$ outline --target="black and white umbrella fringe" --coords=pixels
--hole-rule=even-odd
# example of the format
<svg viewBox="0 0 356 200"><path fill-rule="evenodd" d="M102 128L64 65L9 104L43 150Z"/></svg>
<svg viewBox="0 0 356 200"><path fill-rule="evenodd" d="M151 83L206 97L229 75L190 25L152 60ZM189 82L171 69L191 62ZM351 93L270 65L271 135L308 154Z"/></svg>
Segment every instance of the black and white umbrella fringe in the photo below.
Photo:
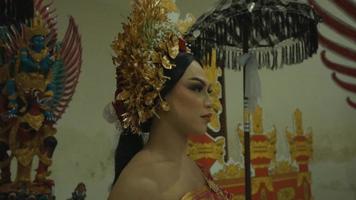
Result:
<svg viewBox="0 0 356 200"><path fill-rule="evenodd" d="M261 66L274 69L289 65L300 63L305 59L310 57L318 50L318 35L316 25L321 20L310 7L306 4L290 2L285 5L281 6L282 4L275 1L266 1L263 5L257 3L251 12L248 11L248 5L236 3L225 9L219 10L219 6L215 10L211 11L200 17L194 25L190 29L186 35L187 40L191 43L191 47L194 53L201 59L208 62L208 55L214 47L218 51L217 61L220 65L228 68L237 69L241 68L236 61L242 53L243 36L242 35L243 30L248 24L248 40L249 52L255 53ZM222 8L228 6L220 6Z"/></svg>
<svg viewBox="0 0 356 200"><path fill-rule="evenodd" d="M281 68L286 65L291 65L298 64L302 62L313 55L317 51L306 48L304 41L289 39L282 42L274 47L255 47L249 49L249 53L255 54L260 68L265 68L273 70ZM209 48L200 49L201 52L205 52L200 59L206 64L211 63L211 51L213 48L216 49L216 59L218 67L223 67L232 69L237 70L241 70L243 66L241 66L239 60L243 53L241 48L223 45L224 46L217 46ZM194 50L195 52L200 50Z"/></svg>

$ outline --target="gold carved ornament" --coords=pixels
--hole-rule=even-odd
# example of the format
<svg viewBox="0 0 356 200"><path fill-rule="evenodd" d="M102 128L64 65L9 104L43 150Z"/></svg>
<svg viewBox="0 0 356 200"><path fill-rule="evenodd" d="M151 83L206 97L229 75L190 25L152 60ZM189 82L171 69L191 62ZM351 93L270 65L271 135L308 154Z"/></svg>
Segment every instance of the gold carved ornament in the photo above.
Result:
<svg viewBox="0 0 356 200"><path fill-rule="evenodd" d="M41 19L40 15L36 13L34 18L35 19L31 20L31 24L28 28L26 25L25 30L25 35L26 41L30 41L33 37L39 35L43 36L47 36L49 32L48 28L46 27L45 22Z"/></svg>
<svg viewBox="0 0 356 200"><path fill-rule="evenodd" d="M298 108L294 113L295 133L292 133L288 131L288 126L285 130L290 148L290 152L293 160L297 160L298 157L303 156L307 157L310 159L312 158L313 150L312 146L313 142L312 140L313 136L311 128L310 129L309 133L304 133L304 131L302 121L302 114ZM306 164L309 162L307 161L303 161L306 163L299 163L302 164Z"/></svg>
<svg viewBox="0 0 356 200"><path fill-rule="evenodd" d="M228 163L224 165L223 169L214 174L213 175L214 179L217 180L235 179L241 178L245 176L244 168L243 168L236 164L232 163Z"/></svg>
<svg viewBox="0 0 356 200"><path fill-rule="evenodd" d="M15 79L17 86L21 91L18 92L21 92L23 95L23 93L31 91L33 89L40 90L38 91L44 92L46 89L46 83L47 81L44 75L37 73L26 73L22 72L18 74L17 74L15 78Z"/></svg>
<svg viewBox="0 0 356 200"><path fill-rule="evenodd" d="M193 160L207 159L218 160L219 162L223 162L223 159L225 151L224 149L225 145L225 138L221 137L216 137L215 140L208 143L205 143L193 142L189 140L188 141L187 155Z"/></svg>
<svg viewBox="0 0 356 200"><path fill-rule="evenodd" d="M220 100L222 97L222 87L218 79L222 74L221 68L216 65L216 49L212 49L211 55L210 64L204 66L203 68L207 77L208 81L211 85L211 91L210 95L212 103L213 114L211 118L211 120L208 125L209 129L213 131L214 132L218 132L221 130L220 117L221 112L222 114L223 108Z"/></svg>
<svg viewBox="0 0 356 200"><path fill-rule="evenodd" d="M285 174L293 172L294 172L298 171L294 168L293 167L289 161L278 161L275 166L272 172L274 174Z"/></svg>
<svg viewBox="0 0 356 200"><path fill-rule="evenodd" d="M272 178L270 177L254 177L252 181L252 193L253 195L257 193L262 185L264 184L268 191L271 192L273 191L273 187Z"/></svg>
<svg viewBox="0 0 356 200"><path fill-rule="evenodd" d="M287 188L280 189L277 193L277 200L295 200L295 189L291 187L287 187Z"/></svg>
<svg viewBox="0 0 356 200"><path fill-rule="evenodd" d="M265 188L262 188L260 192L260 200L267 200L268 196L267 198L267 192Z"/></svg>
<svg viewBox="0 0 356 200"><path fill-rule="evenodd" d="M159 117L157 113L159 109L170 110L167 102L161 97L160 93L169 77L164 76L164 69L169 70L176 66L170 61L175 59L179 52L179 42L181 35L175 25L168 19L167 15L174 10L174 5L167 0L163 1L157 0L135 0L132 12L127 23L123 24L123 32L119 33L112 44L112 48L115 54L113 58L113 62L116 67L117 77L117 85L119 92L115 100L123 103L124 113L120 116L120 120L124 128L130 128L133 133L137 133L141 132L140 125L155 116Z"/></svg>
<svg viewBox="0 0 356 200"><path fill-rule="evenodd" d="M19 143L18 137L18 132L20 123L23 122L23 119L17 119L14 123L10 132L9 139L9 146L12 153L11 158L15 156L18 162L18 167L16 181L31 181L31 169L33 158L36 154L40 161L48 166L52 164L52 160L47 155L40 152L40 147L46 137L52 136L56 133L56 129L52 127L44 125L40 129L38 133L32 140L27 141Z"/></svg>
<svg viewBox="0 0 356 200"><path fill-rule="evenodd" d="M310 172L299 172L298 175L297 180L297 184L299 188L303 183L304 182L308 182L306 183L311 184L311 176Z"/></svg>
<svg viewBox="0 0 356 200"><path fill-rule="evenodd" d="M37 131L41 128L45 119L44 115L42 113L37 115L33 115L27 112L24 116L20 117L20 121L23 122L25 122L30 125L30 127Z"/></svg>
<svg viewBox="0 0 356 200"><path fill-rule="evenodd" d="M36 152L36 150L38 143L39 143L37 139L40 136L36 135L36 139L30 140L25 143L20 144L18 138L18 134L19 126L21 122L21 119L17 119L15 123L10 132L9 139L9 146L11 151L18 161L19 164L23 166L28 166L32 163L32 159Z"/></svg>
<svg viewBox="0 0 356 200"><path fill-rule="evenodd" d="M241 195L237 195L233 196L232 200L245 200L245 196Z"/></svg>
<svg viewBox="0 0 356 200"><path fill-rule="evenodd" d="M36 63L39 63L41 61L49 54L48 49L46 46L44 49L43 49L39 52L37 52L31 49L28 50L28 52L31 58L33 58ZM38 64L38 68L40 67Z"/></svg>

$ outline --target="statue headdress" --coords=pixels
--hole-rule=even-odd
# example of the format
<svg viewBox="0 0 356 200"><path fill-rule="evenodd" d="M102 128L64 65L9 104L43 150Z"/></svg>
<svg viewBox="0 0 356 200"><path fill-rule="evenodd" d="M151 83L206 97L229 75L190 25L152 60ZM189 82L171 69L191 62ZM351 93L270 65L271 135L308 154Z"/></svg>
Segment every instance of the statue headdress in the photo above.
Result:
<svg viewBox="0 0 356 200"><path fill-rule="evenodd" d="M31 23L29 27L25 27L25 33L26 39L27 41L31 39L32 37L37 35L46 36L49 34L49 30L46 26L46 24L45 22L38 13L36 13L34 18L31 21Z"/></svg>
<svg viewBox="0 0 356 200"><path fill-rule="evenodd" d="M129 128L133 133L137 133L141 131L140 126L155 115L157 116L157 111L161 109L165 110L170 109L160 93L163 88L165 83L169 78L164 75L164 70L169 70L176 67L173 61L180 51L188 51L183 39L175 24L169 20L167 14L176 8L165 0L135 0L131 15L128 19L128 22L123 24L123 30L112 43L112 47L116 55L113 57L113 61L116 66L117 77L117 90L116 103L120 104L124 111L120 114L119 118L124 128Z"/></svg>

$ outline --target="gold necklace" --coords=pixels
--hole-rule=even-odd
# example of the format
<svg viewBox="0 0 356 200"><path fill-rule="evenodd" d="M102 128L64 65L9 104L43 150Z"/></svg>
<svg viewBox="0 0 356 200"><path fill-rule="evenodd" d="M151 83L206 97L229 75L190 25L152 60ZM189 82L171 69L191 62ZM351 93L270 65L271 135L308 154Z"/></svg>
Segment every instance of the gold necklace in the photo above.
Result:
<svg viewBox="0 0 356 200"><path fill-rule="evenodd" d="M31 49L29 49L29 53L31 57L32 59L33 57L34 61L38 63L45 58L48 54L48 48L45 48L40 51L41 52L36 52Z"/></svg>

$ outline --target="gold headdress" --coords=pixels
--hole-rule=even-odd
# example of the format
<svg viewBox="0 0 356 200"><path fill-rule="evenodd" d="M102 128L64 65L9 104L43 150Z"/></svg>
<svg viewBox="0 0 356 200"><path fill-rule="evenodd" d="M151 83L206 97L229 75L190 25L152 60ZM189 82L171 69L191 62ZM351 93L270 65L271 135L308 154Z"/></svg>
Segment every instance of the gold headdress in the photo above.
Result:
<svg viewBox="0 0 356 200"><path fill-rule="evenodd" d="M30 27L26 27L25 29L26 33L25 31L26 40L28 41L34 36L38 35L45 36L49 33L49 29L46 26L43 19L38 15L40 14L36 14L36 15L31 21L31 25Z"/></svg>
<svg viewBox="0 0 356 200"><path fill-rule="evenodd" d="M123 112L119 117L124 128L130 128L133 133L141 132L140 125L157 114L158 109L168 110L168 106L161 96L160 93L169 77L164 76L164 69L169 70L176 66L171 62L178 55L180 48L181 36L175 25L168 19L167 14L173 10L172 4L168 4L166 0L135 0L132 12L127 24L123 24L123 32L118 34L117 39L113 41L112 47L116 55L112 59L117 68L117 92L116 101L120 103L123 107Z"/></svg>

